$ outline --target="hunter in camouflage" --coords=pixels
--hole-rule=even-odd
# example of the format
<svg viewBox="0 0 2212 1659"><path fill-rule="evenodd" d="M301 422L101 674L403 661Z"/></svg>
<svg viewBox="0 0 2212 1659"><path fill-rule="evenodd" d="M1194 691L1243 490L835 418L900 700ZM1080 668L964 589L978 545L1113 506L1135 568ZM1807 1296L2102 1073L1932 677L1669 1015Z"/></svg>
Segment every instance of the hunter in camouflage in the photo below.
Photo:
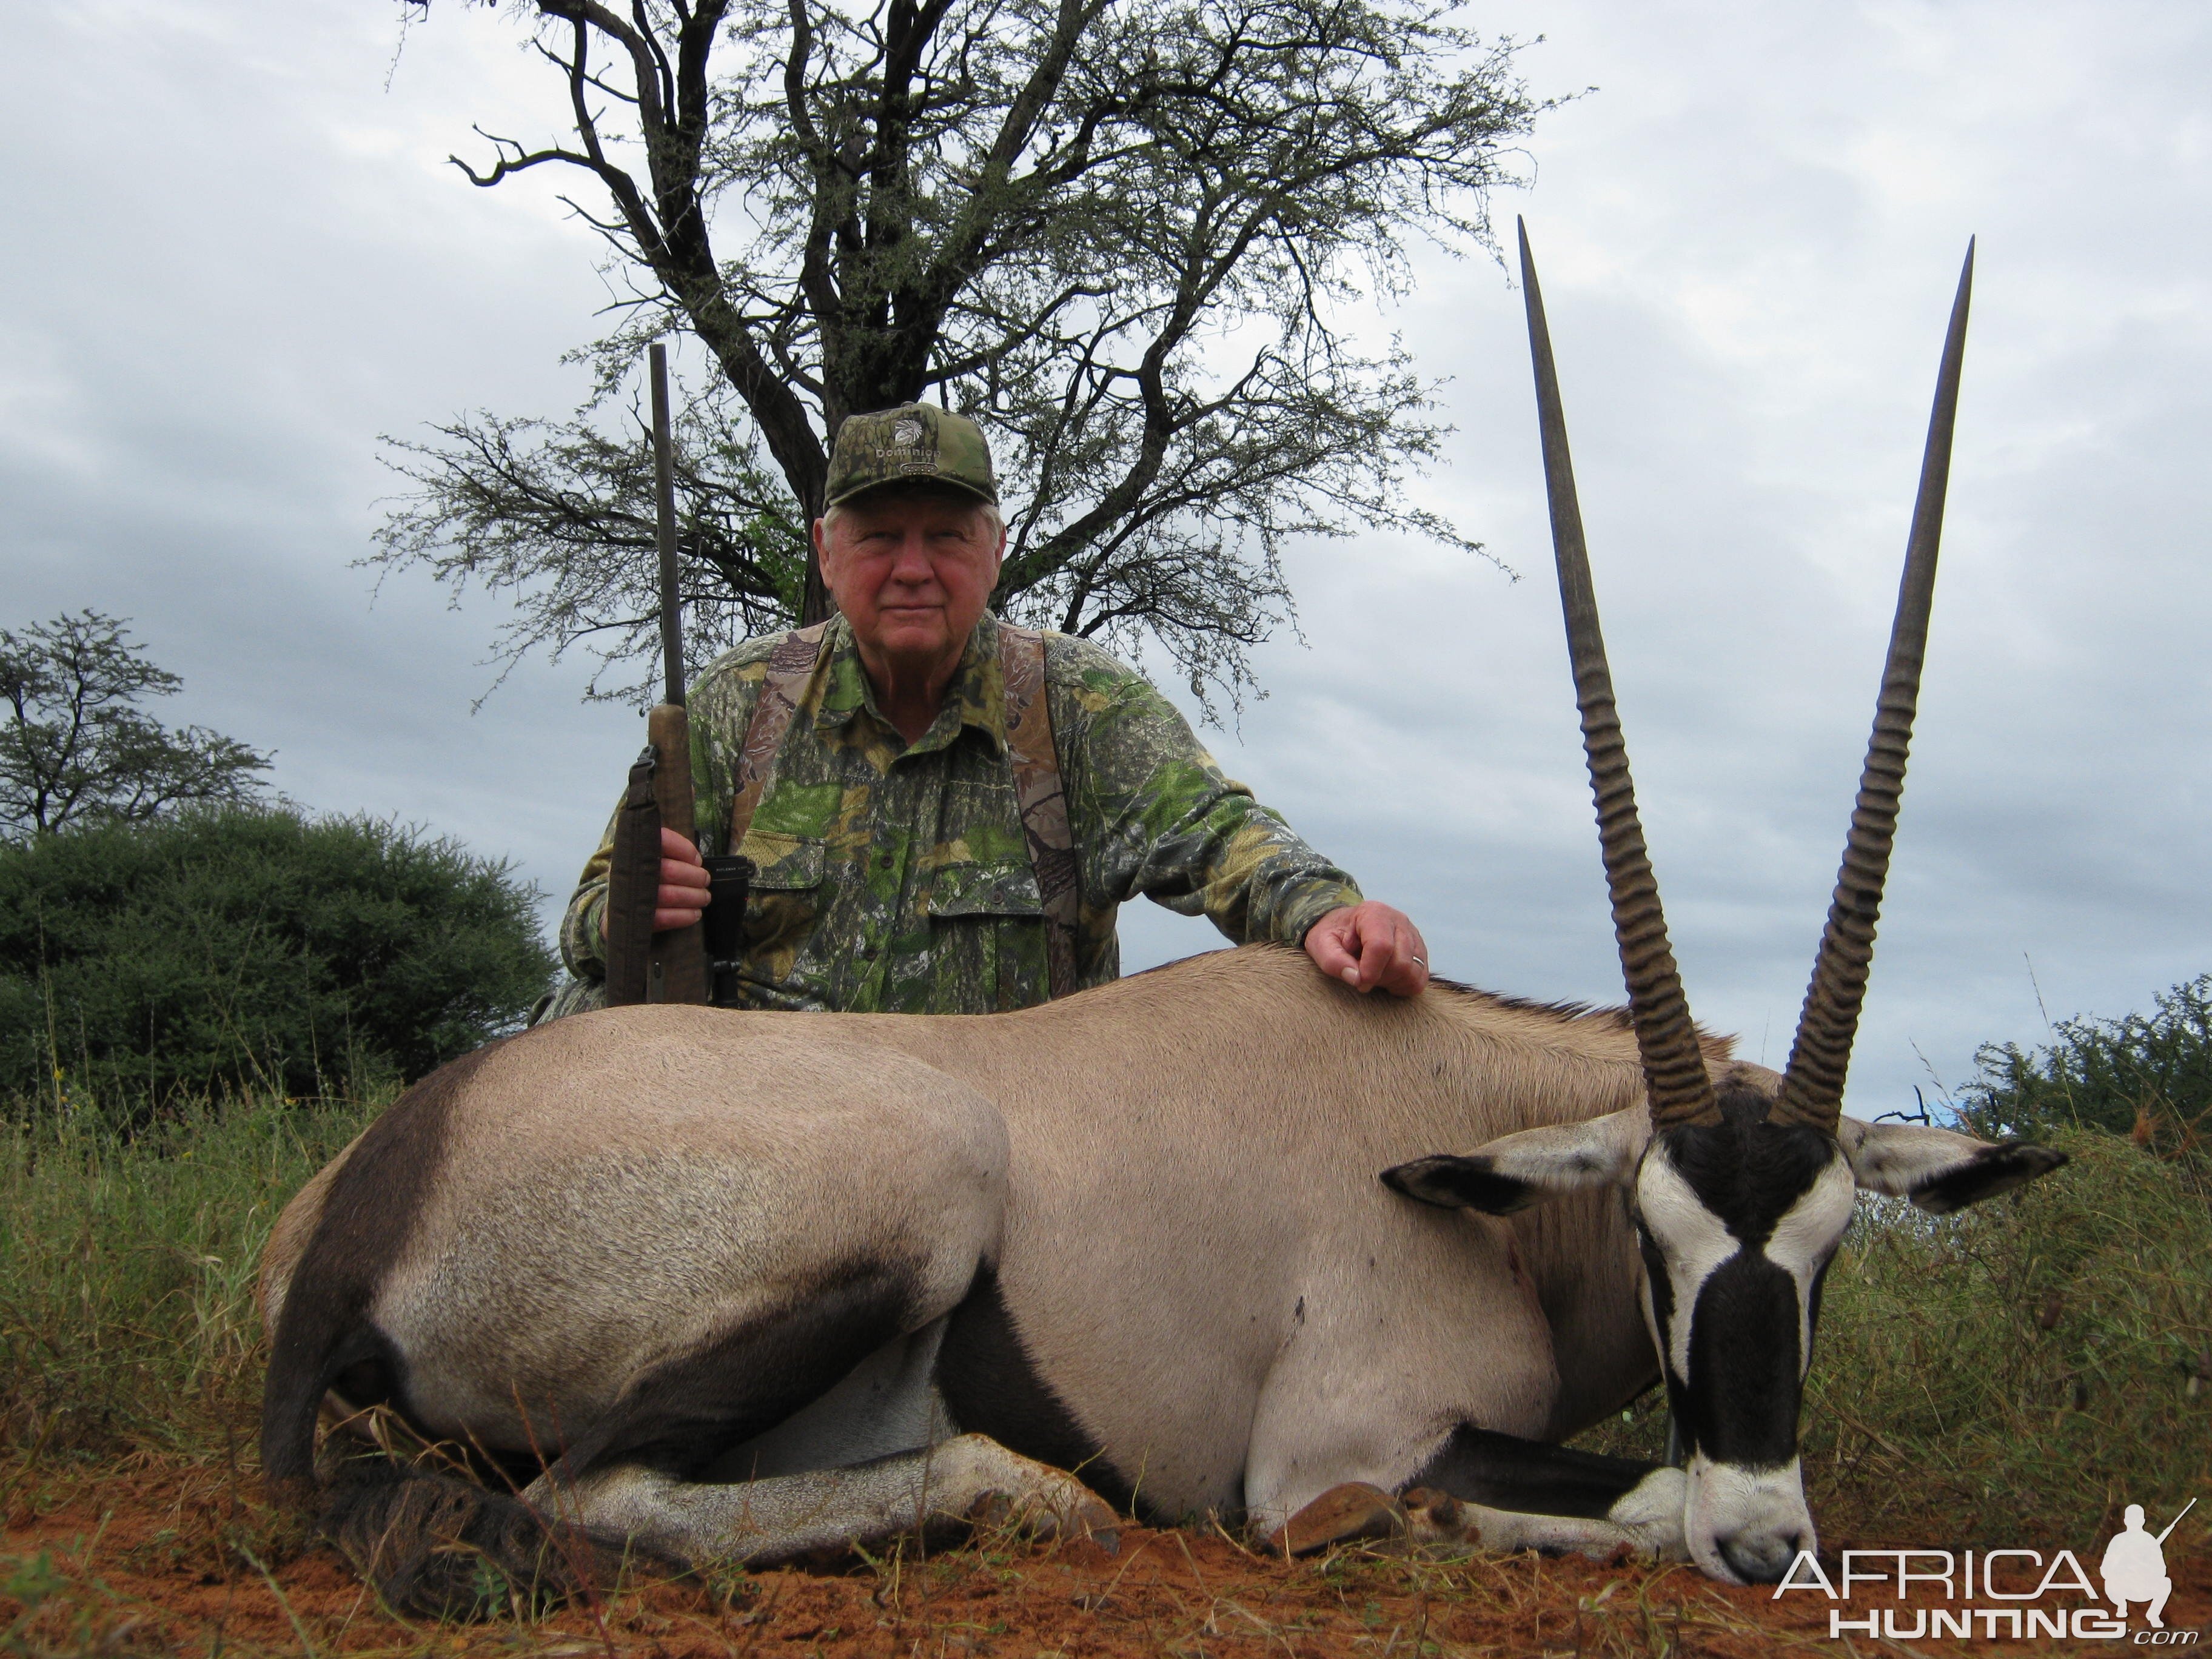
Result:
<svg viewBox="0 0 2212 1659"><path fill-rule="evenodd" d="M1028 1006L1052 994L1052 933L1009 748L1007 665L1023 662L1018 635L984 610L1004 544L988 451L974 423L926 404L848 420L833 458L830 511L814 528L825 578L843 613L822 629L748 641L710 667L689 698L701 852L738 852L754 863L739 969L716 985L716 1001L750 1008L971 1014ZM1426 981L1425 951L1409 921L1376 903L1218 767L1180 716L1144 678L1086 641L1043 635L1044 700L1073 852L1073 983L1079 989L1117 975L1116 908L1140 893L1186 915L1205 914L1231 940L1304 944L1330 973L1410 995ZM554 1012L597 1005L611 832L585 868L561 928L563 956L577 979ZM704 872L672 836L665 844L659 926L690 921L704 897ZM763 693L792 705L756 722ZM1307 935L1326 916L1333 957Z"/></svg>

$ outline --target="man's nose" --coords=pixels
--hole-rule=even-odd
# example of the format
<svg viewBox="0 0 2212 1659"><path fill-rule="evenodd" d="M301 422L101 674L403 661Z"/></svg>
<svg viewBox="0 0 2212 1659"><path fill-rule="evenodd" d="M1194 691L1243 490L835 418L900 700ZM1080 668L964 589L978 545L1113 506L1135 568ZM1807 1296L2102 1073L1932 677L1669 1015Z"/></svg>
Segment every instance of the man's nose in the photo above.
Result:
<svg viewBox="0 0 2212 1659"><path fill-rule="evenodd" d="M926 539L919 532L908 533L902 538L896 550L890 573L893 580L909 584L919 584L928 580L934 575Z"/></svg>

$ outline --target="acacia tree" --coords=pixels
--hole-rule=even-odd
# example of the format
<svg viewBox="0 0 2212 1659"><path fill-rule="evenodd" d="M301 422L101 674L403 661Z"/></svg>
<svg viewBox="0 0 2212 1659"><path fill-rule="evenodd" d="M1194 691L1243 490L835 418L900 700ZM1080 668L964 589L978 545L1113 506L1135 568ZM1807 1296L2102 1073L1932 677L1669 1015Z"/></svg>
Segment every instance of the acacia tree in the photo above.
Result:
<svg viewBox="0 0 2212 1659"><path fill-rule="evenodd" d="M1286 537L1406 528L1477 551L1480 545L1404 500L1407 477L1437 453L1431 391L1399 344L1370 345L1344 320L1401 290L1413 240L1491 246L1486 192L1513 178L1518 143L1542 109L1514 74L1514 42L1487 42L1421 0L538 0L520 9L564 101L561 136L536 142L485 133L486 155L455 163L485 188L542 167L584 175L593 188L568 202L599 234L631 295L623 326L580 355L596 367L593 399L560 425L479 413L392 447L391 462L418 487L387 518L374 559L514 591L523 603L503 653L584 643L643 678L653 612L650 474L628 379L645 339L688 331L708 367L679 422L684 583L699 653L796 612L826 613L804 528L822 506L828 437L847 416L927 396L981 420L1000 461L1011 535L998 607L1080 635L1158 638L1200 691L1249 684L1246 652L1287 612L1279 553Z"/></svg>
<svg viewBox="0 0 2212 1659"><path fill-rule="evenodd" d="M240 803L254 799L270 758L232 738L201 726L165 727L135 706L144 697L172 696L182 687L180 678L153 664L129 636L125 623L89 609L15 632L0 629L0 698L6 705L6 725L0 731L0 838L46 834L82 821L143 823L187 803Z"/></svg>

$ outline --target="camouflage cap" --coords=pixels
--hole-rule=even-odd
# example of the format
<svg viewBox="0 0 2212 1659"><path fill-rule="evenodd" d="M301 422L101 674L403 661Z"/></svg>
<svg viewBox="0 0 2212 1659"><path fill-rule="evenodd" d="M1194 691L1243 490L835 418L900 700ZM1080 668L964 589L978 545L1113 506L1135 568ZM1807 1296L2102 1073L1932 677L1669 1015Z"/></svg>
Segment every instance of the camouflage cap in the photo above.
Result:
<svg viewBox="0 0 2212 1659"><path fill-rule="evenodd" d="M848 416L838 430L830 458L825 496L826 505L835 507L884 484L933 483L951 485L995 506L998 498L989 450L981 428L972 420L927 403L914 403L884 410Z"/></svg>

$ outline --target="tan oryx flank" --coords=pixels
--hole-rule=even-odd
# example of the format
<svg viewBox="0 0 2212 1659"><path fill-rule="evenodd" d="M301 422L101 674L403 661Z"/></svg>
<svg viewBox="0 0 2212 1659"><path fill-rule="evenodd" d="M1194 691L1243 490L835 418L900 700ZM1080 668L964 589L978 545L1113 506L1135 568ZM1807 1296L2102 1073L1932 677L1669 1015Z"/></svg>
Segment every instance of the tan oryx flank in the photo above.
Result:
<svg viewBox="0 0 2212 1659"><path fill-rule="evenodd" d="M1522 246L1560 572L1630 1005L1622 1013L1532 1006L1445 985L1410 1003L1357 998L1291 952L1259 946L1197 958L1026 1012L980 1018L748 1014L659 1005L570 1017L466 1058L419 1084L294 1200L264 1259L264 1308L273 1340L261 1443L271 1484L322 1522L396 1605L455 1609L528 1580L570 1583L591 1554L631 1547L686 1562L775 1560L986 1513L1106 1538L1120 1508L1159 1520L1231 1512L1287 1545L1325 1540L1393 1512L1488 1545L1687 1553L1717 1577L1772 1580L1814 1539L1796 1461L1798 1407L1823 1273L1863 1187L1946 1211L2045 1174L2057 1155L1919 1127L1856 1122L1836 1113L1871 943L1925 624L1966 309L1961 280L1868 777L1788 1073L1741 1065L1691 1025L1643 847L1597 629L1540 307ZM373 1458L317 1470L315 1423L325 1404L463 1444L522 1492ZM1666 1382L1686 1462L1658 1468L1556 1446L1658 1378Z"/></svg>

